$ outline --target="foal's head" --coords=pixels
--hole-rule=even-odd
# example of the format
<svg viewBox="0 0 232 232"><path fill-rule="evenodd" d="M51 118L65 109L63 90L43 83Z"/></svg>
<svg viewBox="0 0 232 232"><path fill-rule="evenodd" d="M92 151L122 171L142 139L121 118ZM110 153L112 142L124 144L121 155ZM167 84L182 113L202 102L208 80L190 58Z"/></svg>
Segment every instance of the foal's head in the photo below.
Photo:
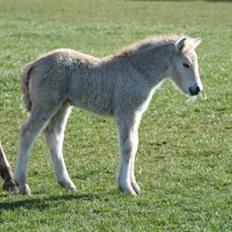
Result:
<svg viewBox="0 0 232 232"><path fill-rule="evenodd" d="M198 38L196 39L184 37L176 41L175 45L175 54L173 59L171 60L170 73L169 73L172 81L185 93L191 96L193 96L198 95L201 90L203 89L199 74L198 62L197 57L195 50L195 48L200 44L201 40L201 39Z"/></svg>

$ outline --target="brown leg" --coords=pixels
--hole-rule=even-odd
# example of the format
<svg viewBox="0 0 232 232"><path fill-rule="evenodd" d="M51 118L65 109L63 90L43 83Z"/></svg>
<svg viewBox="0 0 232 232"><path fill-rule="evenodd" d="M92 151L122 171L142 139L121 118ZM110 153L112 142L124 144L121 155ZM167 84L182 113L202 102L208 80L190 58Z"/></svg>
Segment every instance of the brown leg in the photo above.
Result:
<svg viewBox="0 0 232 232"><path fill-rule="evenodd" d="M4 190L9 191L17 191L16 183L15 183L13 175L10 164L8 162L5 154L1 144L0 145L0 174L3 179L4 179L3 188Z"/></svg>

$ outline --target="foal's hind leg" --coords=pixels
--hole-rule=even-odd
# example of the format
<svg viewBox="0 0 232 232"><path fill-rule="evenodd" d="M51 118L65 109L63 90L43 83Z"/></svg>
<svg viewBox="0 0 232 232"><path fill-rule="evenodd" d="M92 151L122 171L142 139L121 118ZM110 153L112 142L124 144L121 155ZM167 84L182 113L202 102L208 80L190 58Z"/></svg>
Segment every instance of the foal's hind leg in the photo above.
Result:
<svg viewBox="0 0 232 232"><path fill-rule="evenodd" d="M55 106L54 104L53 107L46 107L46 108L39 106L33 106L33 108L30 116L28 120L22 127L20 136L19 147L19 153L16 167L15 176L16 183L18 184L19 192L25 194L30 194L30 189L28 185L26 183L26 174L28 159L29 156L33 145L40 132L41 132L46 125L46 124L56 111L59 106L59 105Z"/></svg>
<svg viewBox="0 0 232 232"><path fill-rule="evenodd" d="M76 188L69 176L63 157L62 148L63 148L64 134L65 129L68 117L71 111L71 107L69 103L64 103L64 104L59 110L50 120L45 130L45 133L46 139L52 159L54 163L56 176L57 179L59 184L65 188L69 190L76 190Z"/></svg>

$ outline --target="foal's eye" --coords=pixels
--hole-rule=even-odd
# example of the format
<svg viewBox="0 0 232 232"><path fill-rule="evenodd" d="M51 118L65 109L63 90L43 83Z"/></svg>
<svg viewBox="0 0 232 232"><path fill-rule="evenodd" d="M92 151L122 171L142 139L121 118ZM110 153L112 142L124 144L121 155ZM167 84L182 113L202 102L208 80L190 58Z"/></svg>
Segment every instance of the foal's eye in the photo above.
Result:
<svg viewBox="0 0 232 232"><path fill-rule="evenodd" d="M190 68L190 64L186 63L181 64L186 68Z"/></svg>

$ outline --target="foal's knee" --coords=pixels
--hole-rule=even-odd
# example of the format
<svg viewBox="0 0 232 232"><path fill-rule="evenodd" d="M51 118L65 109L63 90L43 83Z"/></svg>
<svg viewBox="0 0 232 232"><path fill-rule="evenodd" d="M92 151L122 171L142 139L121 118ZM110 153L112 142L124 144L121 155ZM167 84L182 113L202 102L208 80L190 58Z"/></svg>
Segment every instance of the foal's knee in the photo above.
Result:
<svg viewBox="0 0 232 232"><path fill-rule="evenodd" d="M122 154L124 159L126 160L124 161L128 161L133 158L136 152L137 148L137 144L138 144L137 140L135 141L134 141L130 139L129 139L125 141L121 144L121 154Z"/></svg>

